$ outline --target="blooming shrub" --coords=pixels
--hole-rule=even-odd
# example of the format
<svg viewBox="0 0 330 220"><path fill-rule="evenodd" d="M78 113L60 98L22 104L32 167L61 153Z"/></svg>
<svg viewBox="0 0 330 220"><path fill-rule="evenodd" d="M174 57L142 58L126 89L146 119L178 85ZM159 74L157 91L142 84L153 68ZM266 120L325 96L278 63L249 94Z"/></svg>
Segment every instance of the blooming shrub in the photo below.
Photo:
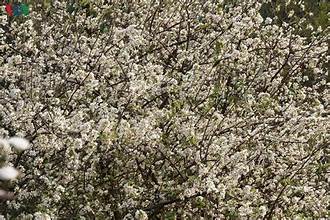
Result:
<svg viewBox="0 0 330 220"><path fill-rule="evenodd" d="M7 218L30 219L198 219L258 219L329 218L329 182L329 99L328 50L329 28L313 30L309 38L298 35L299 22L278 24L276 17L263 19L259 12L262 4L257 0L221 1L90 1L74 1L69 7L66 1L55 0L46 7L38 5L31 9L29 17L10 17L1 14L0 30L4 37L0 39L0 136L23 135L32 141L32 148L19 155L10 155L9 159L24 175L14 182L15 199L0 204L0 213Z"/></svg>

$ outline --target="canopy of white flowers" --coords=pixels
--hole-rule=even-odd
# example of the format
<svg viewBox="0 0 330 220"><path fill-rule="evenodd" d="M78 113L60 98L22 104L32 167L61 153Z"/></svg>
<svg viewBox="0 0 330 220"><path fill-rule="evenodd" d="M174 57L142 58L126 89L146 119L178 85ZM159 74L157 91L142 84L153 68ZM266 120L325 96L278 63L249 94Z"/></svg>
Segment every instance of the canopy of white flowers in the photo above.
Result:
<svg viewBox="0 0 330 220"><path fill-rule="evenodd" d="M176 0L112 1L76 1L70 5L69 1L55 0L46 8L32 8L28 17L10 17L3 12L0 18L0 138L25 137L31 142L31 146L19 139L12 139L12 144L28 150L13 153L0 142L6 158L3 163L7 175L20 173L19 178L9 181L0 179L1 189L14 193L14 199L1 202L0 213L7 219L241 219L276 219L311 218L316 219L329 217L330 199L329 100L328 49L329 29L318 28L312 31L309 37L299 35L300 21L280 24L275 18L263 18L259 13L262 2L255 0L219 1Z"/></svg>

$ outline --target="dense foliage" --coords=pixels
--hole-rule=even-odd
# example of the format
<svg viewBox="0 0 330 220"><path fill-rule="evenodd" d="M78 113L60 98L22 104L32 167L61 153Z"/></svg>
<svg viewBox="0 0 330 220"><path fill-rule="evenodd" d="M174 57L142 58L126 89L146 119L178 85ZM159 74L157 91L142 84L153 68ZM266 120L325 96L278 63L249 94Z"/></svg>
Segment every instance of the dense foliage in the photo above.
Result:
<svg viewBox="0 0 330 220"><path fill-rule="evenodd" d="M21 173L20 178L9 182L1 182L1 187L15 193L15 199L0 203L0 213L7 219L223 219L329 219L330 200L329 103L328 47L329 27L313 21L310 28L304 19L295 18L292 23L267 12L270 3L253 0L221 1L179 1L175 0L113 1L100 0L90 1L67 1L55 0L33 5L28 17L8 17L4 12L0 18L0 137L24 136L32 143L31 148L18 154L8 153L6 163L15 166ZM303 33L303 24L309 27L308 36Z"/></svg>

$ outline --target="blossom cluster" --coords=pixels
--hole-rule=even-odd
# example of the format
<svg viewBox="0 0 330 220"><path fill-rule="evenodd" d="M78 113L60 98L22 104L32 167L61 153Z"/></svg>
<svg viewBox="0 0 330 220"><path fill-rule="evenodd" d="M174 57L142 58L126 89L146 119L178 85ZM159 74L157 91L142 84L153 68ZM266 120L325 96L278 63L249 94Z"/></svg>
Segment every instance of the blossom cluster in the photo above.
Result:
<svg viewBox="0 0 330 220"><path fill-rule="evenodd" d="M0 213L7 219L222 219L329 219L330 196L329 105L328 45L329 29L315 28L308 37L299 35L300 22L278 24L276 17L263 18L260 14L261 0L218 1L207 0L203 1L109 1L103 0L89 1L73 12L67 12L67 1L55 0L45 10L31 10L29 20L13 20L5 14L0 16L0 62L0 136L6 138L22 135L32 142L32 147L20 154L8 154L7 162L13 164L23 175L11 183L15 198L0 204ZM109 31L102 31L101 26Z"/></svg>

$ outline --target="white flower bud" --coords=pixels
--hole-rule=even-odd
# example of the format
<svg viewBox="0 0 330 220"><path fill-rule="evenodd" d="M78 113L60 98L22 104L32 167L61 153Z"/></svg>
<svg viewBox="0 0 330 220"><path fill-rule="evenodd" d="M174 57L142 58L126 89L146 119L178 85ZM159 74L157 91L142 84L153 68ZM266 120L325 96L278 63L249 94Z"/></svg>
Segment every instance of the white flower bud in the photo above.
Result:
<svg viewBox="0 0 330 220"><path fill-rule="evenodd" d="M272 23L272 19L268 17L265 19L265 24L271 24Z"/></svg>

